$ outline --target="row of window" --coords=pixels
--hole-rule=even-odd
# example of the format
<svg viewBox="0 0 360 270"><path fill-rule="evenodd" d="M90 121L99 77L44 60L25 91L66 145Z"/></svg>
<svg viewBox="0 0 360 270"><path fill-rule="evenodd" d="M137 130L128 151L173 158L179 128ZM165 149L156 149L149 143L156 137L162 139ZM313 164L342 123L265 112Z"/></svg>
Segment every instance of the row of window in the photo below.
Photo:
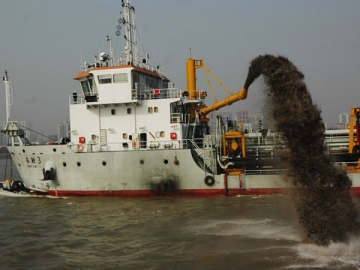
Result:
<svg viewBox="0 0 360 270"><path fill-rule="evenodd" d="M111 109L111 115L115 115L116 114L116 110L115 109ZM131 114L131 108L127 108L127 114Z"/></svg>
<svg viewBox="0 0 360 270"><path fill-rule="evenodd" d="M114 74L110 74L98 75L98 78L99 84L109 84L113 82L116 83L127 83L128 81L128 74L126 73L118 73Z"/></svg>
<svg viewBox="0 0 360 270"><path fill-rule="evenodd" d="M96 76L98 77L99 84L123 83L128 83L128 73L117 73L115 74L105 74ZM157 79L147 78L145 80L146 89L152 89L159 88L159 82ZM140 76L136 74L133 74L133 86L131 87L135 88L135 85L140 83ZM166 81L163 85L164 88L168 87Z"/></svg>
<svg viewBox="0 0 360 270"><path fill-rule="evenodd" d="M158 113L159 109L158 111L158 107L148 107L148 113L154 113L152 112L157 113ZM111 115L115 115L116 114L116 110L115 109L111 109ZM131 114L131 108L127 108L127 114Z"/></svg>
<svg viewBox="0 0 360 270"><path fill-rule="evenodd" d="M165 132L163 131L158 131L154 133L157 138L164 138L165 136ZM140 133L140 141L144 141L148 140L146 138L146 133ZM123 139L127 139L132 140L132 135L128 135L127 133L123 133Z"/></svg>
<svg viewBox="0 0 360 270"><path fill-rule="evenodd" d="M101 162L103 166L106 166L107 164L108 163L104 160ZM144 164L144 160L142 159L139 160L139 161L142 166ZM164 164L168 164L168 159L165 159L163 160ZM81 162L76 162L77 166L80 167L82 165ZM66 167L67 166L67 162L63 162L63 167Z"/></svg>
<svg viewBox="0 0 360 270"><path fill-rule="evenodd" d="M152 112L157 113L158 113L158 107L148 107L148 113L154 113Z"/></svg>

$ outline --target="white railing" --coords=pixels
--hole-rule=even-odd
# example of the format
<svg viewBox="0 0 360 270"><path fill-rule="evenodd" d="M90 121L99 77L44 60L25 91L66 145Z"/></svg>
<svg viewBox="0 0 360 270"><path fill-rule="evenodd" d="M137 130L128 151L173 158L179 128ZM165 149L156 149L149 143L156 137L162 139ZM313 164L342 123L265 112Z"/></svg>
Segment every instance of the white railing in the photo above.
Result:
<svg viewBox="0 0 360 270"><path fill-rule="evenodd" d="M285 169L261 169L257 170L245 170L245 173L249 175L261 175L278 174L283 174L287 173L287 170Z"/></svg>
<svg viewBox="0 0 360 270"><path fill-rule="evenodd" d="M76 98L75 99L74 95L70 95L69 98L69 104L85 104L86 102L84 94L77 94Z"/></svg>
<svg viewBox="0 0 360 270"><path fill-rule="evenodd" d="M132 99L135 100L137 99L142 100L163 99L178 98L180 97L182 92L180 88L165 88L161 89L140 89L142 90L136 89L132 89Z"/></svg>
<svg viewBox="0 0 360 270"><path fill-rule="evenodd" d="M203 139L196 139L196 143L193 139L182 139L178 140L163 140L141 141L137 141L134 145L132 141L107 143L108 144L104 145L97 141L95 144L73 144L68 146L74 151L77 152L99 152L122 151L132 151L169 150L189 149L193 148L202 149Z"/></svg>

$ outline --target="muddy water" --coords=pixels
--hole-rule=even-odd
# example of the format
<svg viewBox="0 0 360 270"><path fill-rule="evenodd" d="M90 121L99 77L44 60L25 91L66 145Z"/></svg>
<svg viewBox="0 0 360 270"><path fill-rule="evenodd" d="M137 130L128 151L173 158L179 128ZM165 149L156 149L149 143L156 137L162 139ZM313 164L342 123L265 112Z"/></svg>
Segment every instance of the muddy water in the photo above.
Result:
<svg viewBox="0 0 360 270"><path fill-rule="evenodd" d="M2 231L0 238L0 269L190 269L265 269L318 269L332 269L353 270L360 269L360 237L352 237L348 243L333 243L328 246L321 246L303 242L300 228L290 196L272 195L270 196L250 196L176 199L172 198L140 199L108 198L104 197L82 198L14 198L0 197L0 224ZM4 177L6 161L0 158L0 175ZM12 180L21 180L18 172L14 168ZM356 199L356 209L360 212L360 199Z"/></svg>
<svg viewBox="0 0 360 270"><path fill-rule="evenodd" d="M332 166L328 158L323 151L323 134L325 130L319 108L314 104L304 81L304 75L286 57L267 55L254 58L250 64L248 77L244 87L248 88L257 77L263 74L266 87L266 103L268 104L275 129L283 134L286 139L285 143L289 150L283 157L289 168L289 180L296 186L304 189L294 195L295 207L298 213L299 223L303 231L303 237L305 241L322 245L327 245L331 242L340 242L349 240L349 234L358 233L360 227L357 221L357 213L351 197L347 192L351 186L351 182L345 172Z"/></svg>

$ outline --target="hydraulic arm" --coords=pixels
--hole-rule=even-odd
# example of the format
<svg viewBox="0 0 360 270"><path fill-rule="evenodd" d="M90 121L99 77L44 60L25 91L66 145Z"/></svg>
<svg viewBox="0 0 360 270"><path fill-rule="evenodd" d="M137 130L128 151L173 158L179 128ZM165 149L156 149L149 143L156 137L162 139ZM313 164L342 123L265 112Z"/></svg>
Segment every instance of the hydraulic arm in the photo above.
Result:
<svg viewBox="0 0 360 270"><path fill-rule="evenodd" d="M187 95L189 100L193 100L204 99L206 95L205 93L197 90L196 87L196 69L200 68L204 69L205 76L212 92L215 102L215 103L210 106L206 107L205 105L201 106L200 110L201 114L201 120L206 120L206 115L211 112L232 104L237 101L246 99L248 91L246 87L242 88L238 93L232 94L232 92L224 86L222 82L215 76L205 64L202 59L193 59L191 58L187 60L186 66L187 84L187 88L184 93ZM230 96L220 101L217 101L209 80L206 73L206 69L214 78L227 92L231 94ZM199 109L195 107L197 106L193 106L193 109Z"/></svg>

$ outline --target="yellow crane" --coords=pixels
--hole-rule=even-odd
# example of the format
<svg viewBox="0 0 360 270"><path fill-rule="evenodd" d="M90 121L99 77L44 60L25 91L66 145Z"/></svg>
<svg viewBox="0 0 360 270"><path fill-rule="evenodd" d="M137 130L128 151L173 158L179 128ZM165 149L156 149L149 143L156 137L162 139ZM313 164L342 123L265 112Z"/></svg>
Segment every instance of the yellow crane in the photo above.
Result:
<svg viewBox="0 0 360 270"><path fill-rule="evenodd" d="M238 92L234 94L216 77L206 65L202 59L193 59L191 57L187 60L186 67L187 87L183 94L187 96L189 100L195 100L204 99L206 96L206 92L197 90L196 87L196 69L203 68L204 74L215 102L209 106L202 105L200 109L201 114L201 121L206 121L206 115L223 107L228 106L232 104L237 101L246 99L248 90L243 88ZM230 96L218 102L208 76L207 72L211 74L214 79L218 82L220 86L226 90L230 95ZM195 116L195 110L199 109L197 106L193 106L193 112L190 118L193 120Z"/></svg>
<svg viewBox="0 0 360 270"><path fill-rule="evenodd" d="M191 123L195 121L197 114L200 114L200 122L204 122L208 121L206 115L223 107L228 106L240 100L246 99L248 90L244 87L238 92L234 94L216 77L206 65L202 59L194 59L190 57L186 63L186 77L187 85L183 95L187 97L190 102L189 106L190 120ZM222 136L222 156L228 156L235 152L241 152L241 157L245 158L245 138L243 132L239 128L234 130L225 132ZM211 106L206 106L202 101L207 96L206 92L197 90L196 83L196 70L202 67L206 79L215 102ZM220 86L226 90L230 95L230 96L218 102L215 93L208 77L208 73L218 82ZM229 168L224 170L229 174L235 174L240 176L245 169L245 164L243 168Z"/></svg>
<svg viewBox="0 0 360 270"><path fill-rule="evenodd" d="M360 154L360 108L351 108L350 113L350 122L348 127L349 131L349 138L348 153L351 154L356 155ZM357 158L357 162L351 165L354 165L352 166L348 166L347 170L350 172L360 172L360 158ZM356 134L355 136L355 132L356 130Z"/></svg>

